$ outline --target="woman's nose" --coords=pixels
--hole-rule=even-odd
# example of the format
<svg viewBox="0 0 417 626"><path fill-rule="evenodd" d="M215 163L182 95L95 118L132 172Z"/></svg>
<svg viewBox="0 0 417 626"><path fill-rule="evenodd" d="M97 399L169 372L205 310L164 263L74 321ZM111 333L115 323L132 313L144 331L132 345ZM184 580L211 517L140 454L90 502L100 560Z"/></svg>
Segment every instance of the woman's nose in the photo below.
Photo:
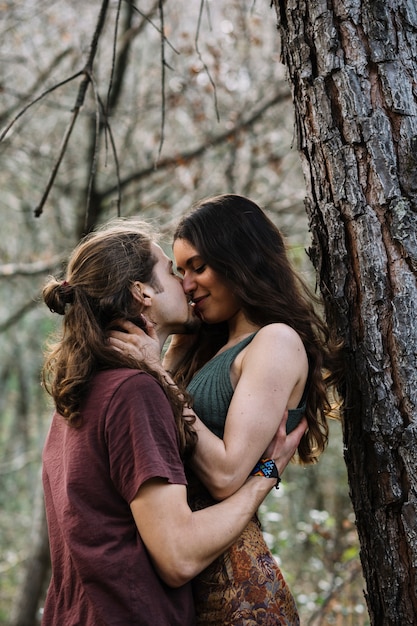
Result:
<svg viewBox="0 0 417 626"><path fill-rule="evenodd" d="M190 276L185 274L182 279L182 286L184 291L186 295L192 294L192 293L195 289L195 281L191 279L191 277Z"/></svg>

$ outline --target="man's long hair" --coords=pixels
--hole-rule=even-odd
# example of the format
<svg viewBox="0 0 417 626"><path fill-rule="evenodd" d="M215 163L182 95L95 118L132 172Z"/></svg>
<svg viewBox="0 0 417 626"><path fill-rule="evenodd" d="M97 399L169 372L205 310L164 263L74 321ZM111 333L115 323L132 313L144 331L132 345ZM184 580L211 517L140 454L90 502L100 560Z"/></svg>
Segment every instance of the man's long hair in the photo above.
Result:
<svg viewBox="0 0 417 626"><path fill-rule="evenodd" d="M156 261L151 245L154 238L148 225L138 220L127 219L113 221L84 238L74 250L69 260L64 281L51 277L43 290L43 298L50 310L64 316L62 332L58 340L48 346L42 377L46 389L53 399L57 410L67 421L70 426L79 427L82 423L81 405L88 391L92 377L100 370L125 367L144 370L159 380L171 404L178 428L178 438L182 454L191 449L195 440L195 434L191 424L183 418L184 394L175 387L168 385L162 377L143 362L139 362L113 349L108 342L107 333L118 320L131 320L141 325L139 304L132 294L132 286L137 281L155 285L154 268Z"/></svg>

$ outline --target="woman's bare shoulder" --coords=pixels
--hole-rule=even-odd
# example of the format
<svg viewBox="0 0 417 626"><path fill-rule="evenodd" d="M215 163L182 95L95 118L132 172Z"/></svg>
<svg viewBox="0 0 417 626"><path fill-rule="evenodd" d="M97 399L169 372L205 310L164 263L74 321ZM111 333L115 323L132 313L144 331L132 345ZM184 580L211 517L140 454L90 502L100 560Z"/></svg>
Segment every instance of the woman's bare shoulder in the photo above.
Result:
<svg viewBox="0 0 417 626"><path fill-rule="evenodd" d="M284 342L290 346L299 347L303 345L301 338L297 332L297 331L287 324L283 323L271 323L261 328L258 332L253 341L255 345L265 345L273 343L281 344Z"/></svg>

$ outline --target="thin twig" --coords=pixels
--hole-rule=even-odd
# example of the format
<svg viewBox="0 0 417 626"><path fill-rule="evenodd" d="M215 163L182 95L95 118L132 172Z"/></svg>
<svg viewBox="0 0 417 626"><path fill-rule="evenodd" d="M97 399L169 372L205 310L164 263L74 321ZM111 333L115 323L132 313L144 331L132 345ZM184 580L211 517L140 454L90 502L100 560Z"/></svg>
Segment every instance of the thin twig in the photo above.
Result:
<svg viewBox="0 0 417 626"><path fill-rule="evenodd" d="M117 209L117 216L120 217L121 213L121 189L120 166L116 147L113 133L108 119L106 119L106 125L109 135L112 148L115 165L116 169L117 189L117 199L116 203Z"/></svg>
<svg viewBox="0 0 417 626"><path fill-rule="evenodd" d="M73 48L67 48L57 55L44 71L39 74L35 82L26 94L13 91L7 87L7 93L14 96L16 98L21 102L26 102L32 98L35 92L37 92L39 88L51 75L54 68L58 66L61 61L69 54L73 51ZM16 108L15 104L7 109L0 112L0 124L7 120L12 113ZM2 89L6 89L4 85ZM54 89L58 87L55 85Z"/></svg>
<svg viewBox="0 0 417 626"><path fill-rule="evenodd" d="M165 61L165 44L164 23L163 0L159 0L159 11L161 27L161 36L160 40L161 44L161 132L159 145L157 154L155 162L155 169L157 168L157 164L159 160L161 154L165 136L165 116L166 110L165 87L165 72L166 68Z"/></svg>
<svg viewBox="0 0 417 626"><path fill-rule="evenodd" d="M107 95L106 103L104 113L107 119L109 110L110 96L113 85L114 74L115 70L115 65L117 46L118 31L120 14L122 0L118 0L118 4L117 9L115 22L113 42L112 53L111 71Z"/></svg>
<svg viewBox="0 0 417 626"><path fill-rule="evenodd" d="M80 85L77 96L75 105L73 111L73 116L68 126L62 142L58 157L50 175L46 188L41 200L37 206L34 212L35 217L40 217L49 194L52 187L66 151L66 149L79 113L83 105L88 86L91 81L93 65L98 46L99 39L104 27L109 0L103 0L100 11L96 27L90 47L86 65L83 71L84 78Z"/></svg>
<svg viewBox="0 0 417 626"><path fill-rule="evenodd" d="M51 87L46 90L23 108L11 121L6 127L0 135L0 143L4 139L9 131L13 126L24 114L30 108L49 94L66 84L77 78L84 73L83 70L77 72L73 75Z"/></svg>
<svg viewBox="0 0 417 626"><path fill-rule="evenodd" d="M148 22L149 22L152 27L164 38L167 44L172 50L175 54L179 55L180 53L171 43L166 37L163 31L151 20L149 16L155 11L155 6L150 10L148 14L145 14L132 3L131 4L132 8ZM161 0L157 0L156 5L159 7ZM163 4L164 0L162 0Z"/></svg>
<svg viewBox="0 0 417 626"><path fill-rule="evenodd" d="M104 114L104 104L101 99L99 93L95 90L96 95L98 104L103 112L103 123L106 129L106 136L108 132L114 161L116 170L117 188L116 186L117 194L116 206L117 208L117 216L120 217L121 213L121 188L120 171L120 167L117 150L113 134L109 120ZM88 201L87 210L85 224L85 232L88 232L89 228L89 203Z"/></svg>
<svg viewBox="0 0 417 626"><path fill-rule="evenodd" d="M40 217L43 211L43 208L49 195L51 189L53 185L60 166L62 162L72 132L79 113L80 108L76 108L73 112L72 118L64 136L58 156L50 174L47 184L41 199L34 211L35 217Z"/></svg>
<svg viewBox="0 0 417 626"><path fill-rule="evenodd" d="M91 75L91 81L95 102L95 119L94 142L94 148L91 163L87 192L85 222L85 227L87 227L90 213L90 204L95 176L96 175L97 167L99 145L100 131L100 102L93 75ZM104 119L106 120L106 111L103 110Z"/></svg>
<svg viewBox="0 0 417 626"><path fill-rule="evenodd" d="M199 59L203 66L211 85L212 85L213 89L214 103L217 120L219 123L220 119L219 111L218 107L217 92L216 86L214 80L213 80L208 67L204 60L200 51L198 42L201 24L203 10L205 5L205 0L201 0L200 5L199 14L195 39L195 48Z"/></svg>
<svg viewBox="0 0 417 626"><path fill-rule="evenodd" d="M92 85L96 106L94 138L94 143L92 151L90 173L87 194L86 212L84 223L84 232L88 232L91 228L91 202L93 195L94 185L97 169L101 132L104 131L105 154L105 159L104 166L107 167L107 163L109 146L109 138L114 159L116 171L117 183L117 199L116 203L118 216L120 216L121 199L120 176L120 170L118 157L114 139L109 121L109 116L117 97L117 93L120 89L121 82L120 77L124 73L126 66L126 57L129 44L124 44L118 59L117 56L118 34L119 29L121 9L121 0L119 0L116 14L114 30L111 69L106 101L103 103L94 79L92 76ZM128 26L132 22L128 16ZM114 91L116 85L118 91ZM133 10L131 6L129 10Z"/></svg>
<svg viewBox="0 0 417 626"><path fill-rule="evenodd" d="M104 120L103 124L104 130L105 152L105 168L107 165L107 155L108 151L107 134L107 126L106 122L108 118L110 110L111 95L115 72L117 52L117 44L119 23L122 0L118 0L114 30L112 52L111 69L106 101L103 111ZM100 124L97 133L97 137L99 136ZM86 217L86 225L88 221L88 214ZM87 212L88 210L89 202L87 202ZM88 198L91 196L89 191Z"/></svg>
<svg viewBox="0 0 417 626"><path fill-rule="evenodd" d="M93 66L94 59L97 51L98 43L100 37L104 26L109 3L109 0L103 0L100 11L95 31L93 35L92 41L90 45L88 60L87 59L86 67L91 70Z"/></svg>

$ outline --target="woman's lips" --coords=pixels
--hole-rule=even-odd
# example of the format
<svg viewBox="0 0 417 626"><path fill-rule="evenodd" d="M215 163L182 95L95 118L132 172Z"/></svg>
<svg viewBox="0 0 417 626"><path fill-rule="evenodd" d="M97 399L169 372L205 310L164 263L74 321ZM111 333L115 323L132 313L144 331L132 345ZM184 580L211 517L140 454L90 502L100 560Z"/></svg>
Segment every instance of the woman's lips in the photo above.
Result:
<svg viewBox="0 0 417 626"><path fill-rule="evenodd" d="M198 306L201 302L207 298L207 296L200 296L202 297L194 298L193 297L192 303L196 306Z"/></svg>
<svg viewBox="0 0 417 626"><path fill-rule="evenodd" d="M193 306L196 313L198 316L200 313L199 309L201 308L202 301L203 302L208 297L206 296L200 296L202 297L194 298L192 301L192 306Z"/></svg>

